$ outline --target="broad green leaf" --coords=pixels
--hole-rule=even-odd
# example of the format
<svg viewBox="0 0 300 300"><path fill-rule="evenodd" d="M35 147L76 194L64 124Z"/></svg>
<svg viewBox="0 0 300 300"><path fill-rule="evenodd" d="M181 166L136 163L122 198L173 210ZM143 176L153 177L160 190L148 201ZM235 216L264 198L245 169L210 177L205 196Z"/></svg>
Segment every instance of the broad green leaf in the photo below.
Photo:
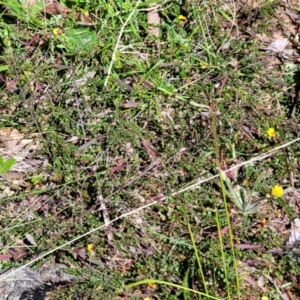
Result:
<svg viewBox="0 0 300 300"><path fill-rule="evenodd" d="M0 65L0 72L5 71L9 69L9 66L7 65Z"/></svg>
<svg viewBox="0 0 300 300"><path fill-rule="evenodd" d="M4 174L8 172L15 163L17 161L13 158L11 158L7 160L6 159L5 163L2 157L0 157L0 174Z"/></svg>

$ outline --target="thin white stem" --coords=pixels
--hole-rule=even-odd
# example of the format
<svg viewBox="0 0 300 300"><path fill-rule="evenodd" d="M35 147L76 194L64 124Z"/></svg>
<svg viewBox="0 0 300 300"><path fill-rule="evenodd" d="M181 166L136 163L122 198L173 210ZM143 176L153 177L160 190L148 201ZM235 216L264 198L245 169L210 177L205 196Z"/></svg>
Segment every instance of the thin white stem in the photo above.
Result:
<svg viewBox="0 0 300 300"><path fill-rule="evenodd" d="M118 50L121 39L121 38L126 27L133 15L136 11L141 1L142 0L138 0L134 8L129 15L127 19L123 25L120 31L115 47L113 52L111 61L108 69L107 76L104 83L104 87L106 87L108 83L109 78L111 74L112 69L115 59L117 51Z"/></svg>

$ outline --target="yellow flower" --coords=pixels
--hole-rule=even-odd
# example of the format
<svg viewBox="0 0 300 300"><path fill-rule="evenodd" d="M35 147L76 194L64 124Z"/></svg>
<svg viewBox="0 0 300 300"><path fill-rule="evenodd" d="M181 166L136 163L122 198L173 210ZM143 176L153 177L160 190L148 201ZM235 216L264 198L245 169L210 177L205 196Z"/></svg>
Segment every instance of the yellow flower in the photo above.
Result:
<svg viewBox="0 0 300 300"><path fill-rule="evenodd" d="M281 197L283 194L283 188L281 186L277 185L275 185L272 189L271 194L273 195L271 196L277 197Z"/></svg>
<svg viewBox="0 0 300 300"><path fill-rule="evenodd" d="M266 226L267 222L265 218L263 218L260 223L261 227L264 228Z"/></svg>
<svg viewBox="0 0 300 300"><path fill-rule="evenodd" d="M154 282L149 282L148 285L151 289L156 289L157 286L156 285Z"/></svg>
<svg viewBox="0 0 300 300"><path fill-rule="evenodd" d="M58 28L54 28L53 30L53 34L56 35L61 35L63 33L62 29Z"/></svg>
<svg viewBox="0 0 300 300"><path fill-rule="evenodd" d="M187 23L187 18L185 16L181 15L180 15L178 16L178 20L179 20L181 24L183 24Z"/></svg>
<svg viewBox="0 0 300 300"><path fill-rule="evenodd" d="M266 296L264 296L260 299L263 300L268 300L270 299Z"/></svg>
<svg viewBox="0 0 300 300"><path fill-rule="evenodd" d="M88 244L87 247L87 251L91 253L92 252L94 251L94 247L93 244Z"/></svg>
<svg viewBox="0 0 300 300"><path fill-rule="evenodd" d="M201 69L207 69L208 68L208 64L205 62L201 61L200 64Z"/></svg>
<svg viewBox="0 0 300 300"><path fill-rule="evenodd" d="M269 138L275 138L276 136L276 132L274 128L272 127L271 127L267 130L267 134Z"/></svg>

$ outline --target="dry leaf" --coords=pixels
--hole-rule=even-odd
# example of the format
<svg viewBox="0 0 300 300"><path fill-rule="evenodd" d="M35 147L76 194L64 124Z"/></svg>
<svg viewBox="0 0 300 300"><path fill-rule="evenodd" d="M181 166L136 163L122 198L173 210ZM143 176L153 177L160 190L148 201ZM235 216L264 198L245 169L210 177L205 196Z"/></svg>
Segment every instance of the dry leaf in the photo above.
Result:
<svg viewBox="0 0 300 300"><path fill-rule="evenodd" d="M5 180L16 184L19 186L23 186L22 178L24 177L24 173L31 172L36 172L39 167L43 164L44 159L33 159L32 156L34 152L38 149L38 144L31 144L33 139L23 139L24 134L13 128L2 128L0 131L0 156L5 160L12 158L14 158L15 162L8 172L1 174L1 178Z"/></svg>
<svg viewBox="0 0 300 300"><path fill-rule="evenodd" d="M66 141L73 144L74 144L78 142L80 139L78 136L73 136Z"/></svg>
<svg viewBox="0 0 300 300"><path fill-rule="evenodd" d="M124 162L120 164L110 170L110 173L114 173L120 170L121 169L122 169L126 166L126 162Z"/></svg>
<svg viewBox="0 0 300 300"><path fill-rule="evenodd" d="M278 39L272 42L266 49L267 50L272 51L277 53L281 52L285 49L289 42L290 41L286 38L280 38L282 39Z"/></svg>
<svg viewBox="0 0 300 300"><path fill-rule="evenodd" d="M82 12L75 12L75 19L77 22L78 20L81 25L94 25L94 24L90 17L88 12L84 13Z"/></svg>
<svg viewBox="0 0 300 300"><path fill-rule="evenodd" d="M245 278L246 281L253 286L257 286L257 284L250 275L247 275Z"/></svg>
<svg viewBox="0 0 300 300"><path fill-rule="evenodd" d="M149 5L151 10L147 12L147 22L150 26L149 27L149 33L155 37L159 37L159 33L160 17L158 12L157 7L152 7L154 6ZM152 25L154 26L151 26Z"/></svg>
<svg viewBox="0 0 300 300"><path fill-rule="evenodd" d="M156 159L160 156L159 152L156 151L149 141L148 141L144 139L141 140L143 145L151 160L158 160Z"/></svg>
<svg viewBox="0 0 300 300"><path fill-rule="evenodd" d="M291 229L290 234L288 242L287 241L288 246L293 246L295 243L300 241L300 220L299 218L295 218L292 223L292 231Z"/></svg>
<svg viewBox="0 0 300 300"><path fill-rule="evenodd" d="M138 106L139 104L139 102L126 102L124 103L123 104L123 108L134 108Z"/></svg>
<svg viewBox="0 0 300 300"><path fill-rule="evenodd" d="M98 198L98 200L100 204L100 210L102 211L103 215L104 224L107 226L111 223L109 213L106 207L105 199L100 195ZM108 231L107 232L107 241L110 245L112 241L113 240L113 236L112 232Z"/></svg>
<svg viewBox="0 0 300 300"><path fill-rule="evenodd" d="M142 80L142 84L147 87L151 89L155 89L155 86L151 83L148 81L144 80L143 82Z"/></svg>
<svg viewBox="0 0 300 300"><path fill-rule="evenodd" d="M0 255L0 261L6 261L11 259L13 257L10 255Z"/></svg>
<svg viewBox="0 0 300 300"><path fill-rule="evenodd" d="M21 150L28 144L32 142L32 140L30 139L23 139L24 135L17 130L18 129L8 128L2 128L0 131L0 145L1 147L9 149L10 152L15 153L19 152Z"/></svg>
<svg viewBox="0 0 300 300"><path fill-rule="evenodd" d="M36 243L34 238L31 234L27 233L26 232L25 236L28 242L32 245L37 246L37 243Z"/></svg>
<svg viewBox="0 0 300 300"><path fill-rule="evenodd" d="M51 15L57 15L59 14L63 16L64 17L68 17L69 12L70 14L70 9L64 6L58 2L57 1L53 1L53 2L46 5L44 9L44 13Z"/></svg>
<svg viewBox="0 0 300 300"><path fill-rule="evenodd" d="M0 140L1 146L5 147L6 148L13 148L16 144L17 146L18 142L22 140L23 136L23 134L19 133L20 132L16 129L10 128L2 128L0 131Z"/></svg>

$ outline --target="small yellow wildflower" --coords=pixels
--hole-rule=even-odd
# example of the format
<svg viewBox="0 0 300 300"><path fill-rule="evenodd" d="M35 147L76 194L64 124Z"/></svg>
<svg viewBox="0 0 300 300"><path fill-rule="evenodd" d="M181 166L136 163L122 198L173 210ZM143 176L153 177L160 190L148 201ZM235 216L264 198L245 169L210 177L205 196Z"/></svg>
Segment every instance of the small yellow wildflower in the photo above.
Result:
<svg viewBox="0 0 300 300"><path fill-rule="evenodd" d="M180 15L178 16L178 20L179 20L181 24L183 24L187 23L187 18L185 16L181 15Z"/></svg>
<svg viewBox="0 0 300 300"><path fill-rule="evenodd" d="M271 127L267 130L267 134L269 138L275 138L276 136L276 132L274 128L272 127Z"/></svg>
<svg viewBox="0 0 300 300"><path fill-rule="evenodd" d="M201 69L207 69L208 68L208 64L204 62L201 61L200 64Z"/></svg>
<svg viewBox="0 0 300 300"><path fill-rule="evenodd" d="M151 300L151 298L150 297L146 297L146 298L143 299L145 300Z"/></svg>
<svg viewBox="0 0 300 300"><path fill-rule="evenodd" d="M87 247L87 251L91 253L92 252L94 251L94 247L93 244L88 244Z"/></svg>
<svg viewBox="0 0 300 300"><path fill-rule="evenodd" d="M263 218L260 223L261 227L264 228L266 227L267 222L265 218Z"/></svg>
<svg viewBox="0 0 300 300"><path fill-rule="evenodd" d="M281 197L283 194L283 188L281 186L277 185L275 185L272 189L271 194L273 195L271 196L277 197Z"/></svg>
<svg viewBox="0 0 300 300"><path fill-rule="evenodd" d="M58 28L54 28L53 30L53 34L56 35L61 35L63 33L62 29Z"/></svg>
<svg viewBox="0 0 300 300"><path fill-rule="evenodd" d="M266 296L264 296L260 299L263 300L268 300L270 299Z"/></svg>
<svg viewBox="0 0 300 300"><path fill-rule="evenodd" d="M157 286L156 285L154 282L149 282L148 285L151 289L156 289Z"/></svg>

